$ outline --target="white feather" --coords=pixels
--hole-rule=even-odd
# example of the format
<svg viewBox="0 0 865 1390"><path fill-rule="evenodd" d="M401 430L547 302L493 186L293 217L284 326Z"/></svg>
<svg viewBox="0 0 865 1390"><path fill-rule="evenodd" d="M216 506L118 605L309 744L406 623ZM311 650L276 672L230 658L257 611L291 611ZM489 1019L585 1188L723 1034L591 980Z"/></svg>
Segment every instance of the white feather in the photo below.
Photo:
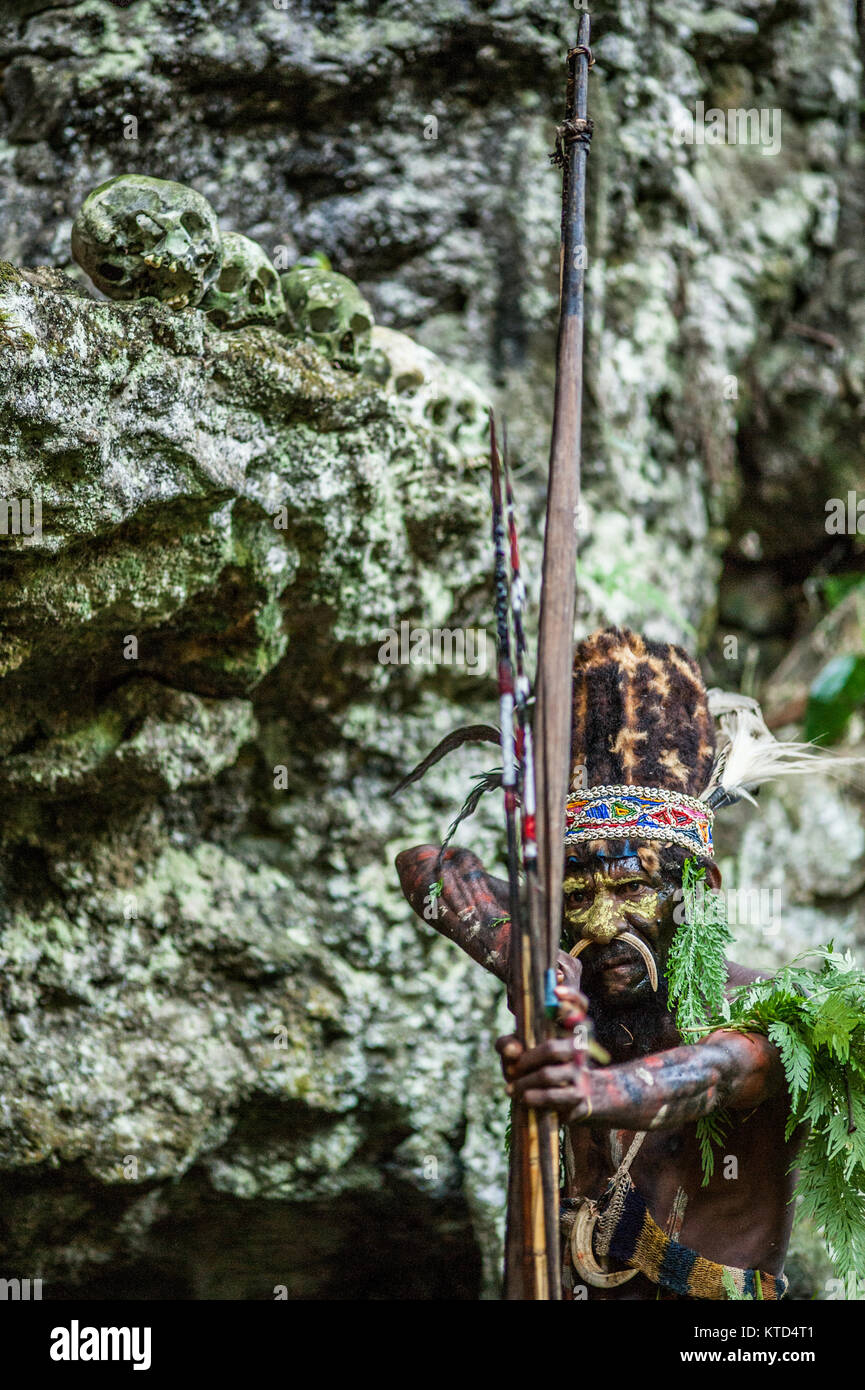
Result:
<svg viewBox="0 0 865 1390"><path fill-rule="evenodd" d="M837 774L838 770L863 762L862 757L847 757L830 754L810 743L776 740L766 725L757 700L741 694L713 689L708 692L709 712L719 721L721 734L720 745L708 784L701 794L701 799L708 800L712 793L723 792L731 801L744 797L754 803L752 791L764 783L791 776L819 773Z"/></svg>

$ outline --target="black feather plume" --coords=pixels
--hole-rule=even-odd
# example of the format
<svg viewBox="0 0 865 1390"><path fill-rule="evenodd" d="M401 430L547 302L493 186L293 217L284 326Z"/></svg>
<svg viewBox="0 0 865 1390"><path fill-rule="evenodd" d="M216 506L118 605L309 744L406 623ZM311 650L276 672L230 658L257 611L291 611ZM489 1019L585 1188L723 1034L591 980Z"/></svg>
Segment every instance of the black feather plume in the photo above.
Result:
<svg viewBox="0 0 865 1390"><path fill-rule="evenodd" d="M408 786L422 778L428 770L450 752L469 742L489 742L500 745L500 734L498 729L489 725L479 724L459 728L443 738L429 754L409 773L401 780L391 793L392 797L397 795Z"/></svg>

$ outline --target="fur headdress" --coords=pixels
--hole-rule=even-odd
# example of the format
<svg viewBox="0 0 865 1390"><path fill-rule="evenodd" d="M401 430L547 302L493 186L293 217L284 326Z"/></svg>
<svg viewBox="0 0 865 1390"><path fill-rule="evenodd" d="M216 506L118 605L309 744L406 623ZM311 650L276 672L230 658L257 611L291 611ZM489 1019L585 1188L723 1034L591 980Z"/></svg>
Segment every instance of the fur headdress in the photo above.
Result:
<svg viewBox="0 0 865 1390"><path fill-rule="evenodd" d="M712 809L698 799L711 777L716 751L714 727L700 670L682 649L672 644L652 642L629 630L612 628L594 633L577 646L574 660L570 790L566 813L566 838L569 843L592 840L636 840L676 844L704 858L712 855Z"/></svg>
<svg viewBox="0 0 865 1390"><path fill-rule="evenodd" d="M678 845L704 859L712 859L714 811L744 798L754 802L754 793L764 782L820 771L835 772L859 760L829 755L809 744L776 740L767 727L757 702L749 697L705 688L698 666L682 649L670 643L653 643L631 631L613 628L596 632L577 647L574 663L570 793L566 813L568 843L609 839L637 840ZM721 724L717 741L713 720Z"/></svg>
<svg viewBox="0 0 865 1390"><path fill-rule="evenodd" d="M572 788L588 785L616 784L660 786L697 797L708 782L715 755L715 735L705 687L697 664L674 644L652 642L629 630L612 628L595 632L577 646L573 665Z"/></svg>
<svg viewBox="0 0 865 1390"><path fill-rule="evenodd" d="M764 782L820 771L836 772L861 760L834 756L805 743L776 740L767 727L755 699L714 689L707 691L697 663L675 644L653 642L632 631L613 627L595 632L577 646L574 657L570 787L566 811L566 843L618 840L676 846L703 860L712 860L714 812L743 798L753 801L755 792ZM474 725L447 736L400 784L396 791L416 780L441 757L467 742L499 742L499 732L491 725ZM474 810L484 792L501 785L501 772L482 773L449 831L446 844L462 819Z"/></svg>

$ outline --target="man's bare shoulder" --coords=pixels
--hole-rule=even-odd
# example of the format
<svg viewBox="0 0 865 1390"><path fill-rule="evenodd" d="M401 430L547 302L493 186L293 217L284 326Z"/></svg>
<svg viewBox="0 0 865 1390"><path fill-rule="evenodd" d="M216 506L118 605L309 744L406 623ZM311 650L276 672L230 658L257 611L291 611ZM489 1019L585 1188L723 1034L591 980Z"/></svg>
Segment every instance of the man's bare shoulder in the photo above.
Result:
<svg viewBox="0 0 865 1390"><path fill-rule="evenodd" d="M756 981L771 978L770 974L764 970L753 969L728 960L726 964L728 974L727 983L727 992Z"/></svg>

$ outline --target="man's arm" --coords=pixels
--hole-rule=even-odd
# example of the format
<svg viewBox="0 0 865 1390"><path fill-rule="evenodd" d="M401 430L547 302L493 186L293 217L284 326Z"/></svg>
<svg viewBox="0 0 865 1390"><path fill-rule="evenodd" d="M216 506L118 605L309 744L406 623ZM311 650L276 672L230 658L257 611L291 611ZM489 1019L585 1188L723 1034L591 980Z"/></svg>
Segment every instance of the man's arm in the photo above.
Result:
<svg viewBox="0 0 865 1390"><path fill-rule="evenodd" d="M619 1065L582 1069L576 1062L572 1039L556 1039L524 1053L516 1039L503 1037L497 1045L505 1063L510 1091L534 1108L555 1110L565 1123L588 1123L633 1130L674 1129L723 1107L739 1110L753 1108L785 1086L784 1070L776 1047L765 1036L719 1030L697 1045L682 1046Z"/></svg>
<svg viewBox="0 0 865 1390"><path fill-rule="evenodd" d="M487 874L480 860L468 850L456 848L447 850L438 866L439 846L423 845L402 852L397 856L396 866L403 892L416 913L442 934L460 946L472 958L503 981L507 982L509 937L510 932L508 883ZM431 885L440 878L442 882L442 893L433 899L429 897Z"/></svg>

